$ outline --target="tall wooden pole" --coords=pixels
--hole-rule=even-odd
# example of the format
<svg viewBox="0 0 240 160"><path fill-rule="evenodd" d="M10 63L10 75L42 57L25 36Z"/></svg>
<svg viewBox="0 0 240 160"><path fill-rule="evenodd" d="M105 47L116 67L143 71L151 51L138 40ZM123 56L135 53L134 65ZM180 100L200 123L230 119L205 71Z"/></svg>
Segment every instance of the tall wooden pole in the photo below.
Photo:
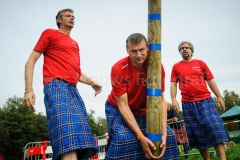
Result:
<svg viewBox="0 0 240 160"><path fill-rule="evenodd" d="M162 113L161 115L162 107L161 101L162 96L161 83L161 0L148 0L148 31L149 53L148 58L147 81L147 136L155 145L157 149L156 150L152 150L153 155L157 156L160 154L161 150L160 146L161 142L162 134Z"/></svg>

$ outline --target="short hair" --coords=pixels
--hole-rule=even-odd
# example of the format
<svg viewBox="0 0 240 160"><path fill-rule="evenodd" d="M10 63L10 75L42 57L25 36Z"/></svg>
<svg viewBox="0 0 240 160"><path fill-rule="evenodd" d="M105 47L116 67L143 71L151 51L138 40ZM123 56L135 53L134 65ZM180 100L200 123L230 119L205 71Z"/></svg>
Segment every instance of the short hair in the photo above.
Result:
<svg viewBox="0 0 240 160"><path fill-rule="evenodd" d="M126 40L126 47L128 47L130 43L131 44L136 44L134 45L138 44L143 40L144 40L147 46L147 42L148 43L146 38L143 34L139 33L134 33L130 35Z"/></svg>
<svg viewBox="0 0 240 160"><path fill-rule="evenodd" d="M180 53L181 45L186 43L189 44L190 48L192 51L193 54L194 52L194 47L191 42L187 41L183 41L179 44L178 49Z"/></svg>
<svg viewBox="0 0 240 160"><path fill-rule="evenodd" d="M73 13L73 10L69 8L65 9L63 9L58 12L56 16L56 23L58 27L59 28L60 28L60 24L57 20L58 18L62 18L62 13L67 12L67 11Z"/></svg>

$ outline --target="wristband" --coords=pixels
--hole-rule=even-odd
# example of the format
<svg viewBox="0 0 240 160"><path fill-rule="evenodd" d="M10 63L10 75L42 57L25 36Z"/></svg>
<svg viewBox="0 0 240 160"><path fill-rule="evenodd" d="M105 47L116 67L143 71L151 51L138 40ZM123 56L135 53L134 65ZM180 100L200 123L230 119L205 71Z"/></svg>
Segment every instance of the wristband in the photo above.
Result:
<svg viewBox="0 0 240 160"><path fill-rule="evenodd" d="M142 137L144 137L143 133L141 131L137 136L137 137L139 141Z"/></svg>
<svg viewBox="0 0 240 160"><path fill-rule="evenodd" d="M25 94L29 92L33 91L33 89L30 89L26 91L23 93Z"/></svg>
<svg viewBox="0 0 240 160"><path fill-rule="evenodd" d="M94 79L91 79L89 83L89 85L91 85L92 87Z"/></svg>
<svg viewBox="0 0 240 160"><path fill-rule="evenodd" d="M175 98L175 96L173 99L172 97L172 101L177 99Z"/></svg>

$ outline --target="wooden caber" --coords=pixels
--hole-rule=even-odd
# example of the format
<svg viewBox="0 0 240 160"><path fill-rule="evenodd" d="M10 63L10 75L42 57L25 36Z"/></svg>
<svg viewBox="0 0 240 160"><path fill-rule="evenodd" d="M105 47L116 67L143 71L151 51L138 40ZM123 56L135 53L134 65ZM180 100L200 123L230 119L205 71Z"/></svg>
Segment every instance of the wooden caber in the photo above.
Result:
<svg viewBox="0 0 240 160"><path fill-rule="evenodd" d="M161 78L161 22L161 0L148 0L148 31L149 53L148 57L147 80L147 137L155 144L156 148L156 150L152 151L153 155L158 156L161 151L160 147L162 134L162 105L161 101L162 101Z"/></svg>

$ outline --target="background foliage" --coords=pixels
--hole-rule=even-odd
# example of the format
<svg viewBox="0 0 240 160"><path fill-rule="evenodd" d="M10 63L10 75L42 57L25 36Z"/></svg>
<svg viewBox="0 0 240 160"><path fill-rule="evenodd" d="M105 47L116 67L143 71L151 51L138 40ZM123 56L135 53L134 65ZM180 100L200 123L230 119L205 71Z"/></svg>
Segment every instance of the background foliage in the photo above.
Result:
<svg viewBox="0 0 240 160"><path fill-rule="evenodd" d="M23 148L27 143L32 142L40 142L45 140L49 140L46 117L43 113L35 113L35 111L32 111L23 105L23 98L18 97L14 96L8 99L2 106L0 109L0 154L7 160L18 160L23 159ZM93 133L97 135L97 136L102 135L107 132L106 119L99 117L96 120L94 117L95 111L91 110L88 114L89 121L92 129Z"/></svg>
<svg viewBox="0 0 240 160"><path fill-rule="evenodd" d="M42 113L35 113L35 111L32 111L23 105L23 98L18 97L14 96L8 99L2 106L0 109L0 153L5 159L10 160L15 160L23 158L23 148L27 143L32 142L39 142L45 140L49 140L46 119L45 115ZM89 120L92 131L92 133L98 136L104 135L107 131L107 123L105 118L100 117L94 118L95 111L91 109L88 115ZM232 91L224 90L223 95L227 110L228 110L236 105L240 106L240 99L239 95ZM221 108L219 106L219 113L222 114ZM180 112L179 114L182 120L182 113ZM215 102L216 100L215 96L214 98Z"/></svg>

